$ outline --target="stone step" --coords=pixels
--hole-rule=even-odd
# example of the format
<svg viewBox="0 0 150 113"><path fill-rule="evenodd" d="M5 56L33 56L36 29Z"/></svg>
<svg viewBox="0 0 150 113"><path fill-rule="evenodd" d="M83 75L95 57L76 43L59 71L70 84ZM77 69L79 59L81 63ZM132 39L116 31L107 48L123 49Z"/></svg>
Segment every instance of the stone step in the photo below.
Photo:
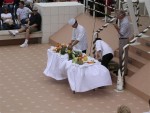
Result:
<svg viewBox="0 0 150 113"><path fill-rule="evenodd" d="M133 75L131 76L133 77L127 76L125 76L125 91L126 89L128 90L142 98L147 101L149 98L150 100L150 96L149 83L150 78L149 75L149 69L150 63L147 64L136 73ZM115 74L112 72L110 72L112 78L113 84L114 82L116 86L117 83L117 78L116 74Z"/></svg>
<svg viewBox="0 0 150 113"><path fill-rule="evenodd" d="M145 37L147 38L140 38L139 37L138 42L142 43L140 44L144 46L150 47L150 37Z"/></svg>
<svg viewBox="0 0 150 113"><path fill-rule="evenodd" d="M134 53L129 50L128 53L128 63L129 63L137 67L138 68L140 68L146 64L149 60L145 59L142 57ZM119 50L116 50L115 52L115 56L118 57L119 57Z"/></svg>
<svg viewBox="0 0 150 113"><path fill-rule="evenodd" d="M6 40L19 39L24 39L25 37L25 32L21 33L19 33L15 36L10 35L8 32L8 30L2 30L4 31L0 31L0 40ZM40 31L39 31L32 33L30 36L30 38L33 38L42 37L42 32Z"/></svg>
<svg viewBox="0 0 150 113"><path fill-rule="evenodd" d="M137 71L139 72L135 73L132 77L128 77L130 78L126 80L126 88L140 97L146 100L146 102L149 98L150 100L150 90L149 85L150 81L150 77L149 74L150 76L150 71L149 66L150 68L150 62L148 63L139 70Z"/></svg>
<svg viewBox="0 0 150 113"><path fill-rule="evenodd" d="M14 45L18 45L23 43L25 38L25 32L17 34L16 36L11 36L8 32L8 30L2 30L4 31L0 31L0 46ZM37 43L41 43L42 36L42 32L40 31L36 32L35 32L30 35L30 39L29 43L33 43L31 44Z"/></svg>
<svg viewBox="0 0 150 113"><path fill-rule="evenodd" d="M134 53L137 54L137 55L142 57L148 60L150 60L150 48L142 45L141 44L139 45L133 45L129 46L129 50Z"/></svg>
<svg viewBox="0 0 150 113"><path fill-rule="evenodd" d="M135 67L135 66L128 63L127 68L128 66L128 75L126 76L131 76L139 70L139 68ZM114 61L118 63L119 63L119 59L116 57L114 57L113 60Z"/></svg>

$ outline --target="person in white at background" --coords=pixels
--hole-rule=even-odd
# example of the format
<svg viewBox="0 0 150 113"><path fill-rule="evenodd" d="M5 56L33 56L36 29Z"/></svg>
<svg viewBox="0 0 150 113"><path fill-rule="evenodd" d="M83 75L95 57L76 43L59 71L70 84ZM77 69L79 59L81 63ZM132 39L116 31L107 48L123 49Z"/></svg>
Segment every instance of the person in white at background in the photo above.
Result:
<svg viewBox="0 0 150 113"><path fill-rule="evenodd" d="M96 52L97 50L96 55L96 59L99 59L97 60L101 59L101 64L107 68L108 68L108 65L111 60L112 60L114 53L111 47L104 41L100 38L96 38Z"/></svg>
<svg viewBox="0 0 150 113"><path fill-rule="evenodd" d="M3 30L7 30L12 28L13 25L12 14L8 12L8 8L6 7L4 7L3 12L5 12L1 14L1 18L3 21L3 25L2 23L3 29Z"/></svg>
<svg viewBox="0 0 150 113"><path fill-rule="evenodd" d="M72 26L73 28L72 35L72 39L68 47L69 49L73 49L71 48L76 47L74 48L80 50L84 53L86 53L88 47L87 38L86 30L85 29L82 25L78 24L77 20L73 18L71 18L68 22L68 24Z"/></svg>
<svg viewBox="0 0 150 113"><path fill-rule="evenodd" d="M29 14L33 13L32 12L28 7L24 7L25 4L24 1L20 1L19 4L19 8L18 8L16 13L17 13L18 20L20 24L25 25L23 24L27 24L29 18Z"/></svg>

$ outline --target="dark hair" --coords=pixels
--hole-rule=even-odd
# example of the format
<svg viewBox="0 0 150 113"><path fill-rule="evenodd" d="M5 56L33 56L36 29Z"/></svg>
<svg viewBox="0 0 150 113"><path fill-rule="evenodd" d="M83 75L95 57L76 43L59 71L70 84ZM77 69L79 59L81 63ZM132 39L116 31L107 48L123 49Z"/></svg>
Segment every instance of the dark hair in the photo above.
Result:
<svg viewBox="0 0 150 113"><path fill-rule="evenodd" d="M119 10L118 13L118 15L125 16L126 16L126 12L123 10Z"/></svg>
<svg viewBox="0 0 150 113"><path fill-rule="evenodd" d="M92 43L94 43L98 40L103 40L100 38L95 38L94 42Z"/></svg>
<svg viewBox="0 0 150 113"><path fill-rule="evenodd" d="M74 25L78 23L76 19Z"/></svg>
<svg viewBox="0 0 150 113"><path fill-rule="evenodd" d="M20 3L24 5L25 4L24 1L20 1Z"/></svg>
<svg viewBox="0 0 150 113"><path fill-rule="evenodd" d="M8 13L9 11L10 10L6 7L3 8L3 12L5 12L7 10Z"/></svg>
<svg viewBox="0 0 150 113"><path fill-rule="evenodd" d="M95 40L97 41L98 40L103 40L100 38L96 38Z"/></svg>
<svg viewBox="0 0 150 113"><path fill-rule="evenodd" d="M150 105L150 98L149 100L149 107Z"/></svg>

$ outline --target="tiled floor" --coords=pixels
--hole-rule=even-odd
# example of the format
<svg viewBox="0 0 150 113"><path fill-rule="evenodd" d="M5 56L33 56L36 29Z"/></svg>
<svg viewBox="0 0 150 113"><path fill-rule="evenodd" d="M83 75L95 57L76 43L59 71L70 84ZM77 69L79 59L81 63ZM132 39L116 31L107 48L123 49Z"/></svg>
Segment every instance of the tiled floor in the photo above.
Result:
<svg viewBox="0 0 150 113"><path fill-rule="evenodd" d="M59 81L54 80L45 76L44 76L43 72L46 66L47 58L47 49L51 46L47 44L35 44L30 46L27 48L19 48L19 46L10 46L0 47L0 113L116 113L117 107L122 104L128 105L131 109L132 113L141 113L150 109L147 102L126 90L122 93L118 93L114 91L115 86L105 88L101 89L97 89L96 91L91 91L83 93L79 93L73 94L71 91L67 80Z"/></svg>

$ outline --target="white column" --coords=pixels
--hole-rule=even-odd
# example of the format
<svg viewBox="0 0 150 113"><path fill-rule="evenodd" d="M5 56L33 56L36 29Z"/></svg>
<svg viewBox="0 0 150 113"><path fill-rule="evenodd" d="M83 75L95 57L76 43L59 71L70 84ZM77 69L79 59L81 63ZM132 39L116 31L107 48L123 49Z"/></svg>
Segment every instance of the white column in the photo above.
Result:
<svg viewBox="0 0 150 113"><path fill-rule="evenodd" d="M105 6L106 4L105 9L105 14L108 14L107 11L108 13L108 5L107 7L108 3L108 0L105 0ZM105 22L107 22L107 16L105 15Z"/></svg>
<svg viewBox="0 0 150 113"><path fill-rule="evenodd" d="M149 16L150 18L150 0L143 0L145 1L145 5Z"/></svg>
<svg viewBox="0 0 150 113"><path fill-rule="evenodd" d="M35 6L37 6L42 17L42 43L49 43L50 36L51 36L61 29L64 25L66 25L68 21L70 18L74 18L79 15L84 13L84 8L83 4L81 4L77 2L53 2L51 3L36 3Z"/></svg>
<svg viewBox="0 0 150 113"><path fill-rule="evenodd" d="M134 35L138 35L139 34L138 27L136 21L136 19L134 10L132 0L127 0L128 7L131 19L133 25Z"/></svg>

